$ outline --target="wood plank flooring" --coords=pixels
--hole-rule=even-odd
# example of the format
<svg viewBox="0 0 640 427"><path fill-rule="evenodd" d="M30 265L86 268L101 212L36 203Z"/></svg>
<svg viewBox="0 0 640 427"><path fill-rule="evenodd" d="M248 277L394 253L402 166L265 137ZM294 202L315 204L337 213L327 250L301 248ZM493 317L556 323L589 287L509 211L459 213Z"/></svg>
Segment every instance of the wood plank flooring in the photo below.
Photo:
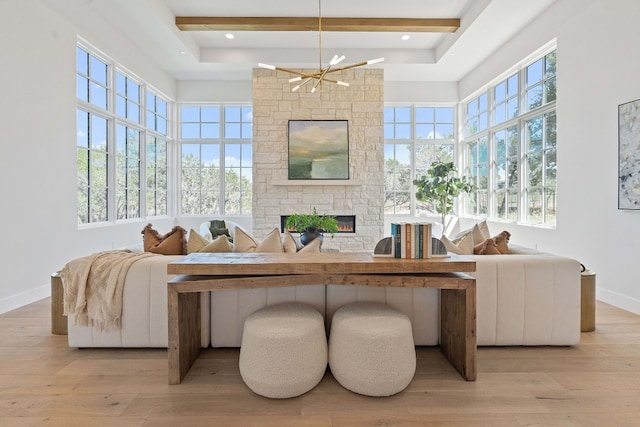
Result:
<svg viewBox="0 0 640 427"><path fill-rule="evenodd" d="M435 348L417 348L418 362L416 376L408 388L400 394L386 398L365 397L344 390L328 372L318 387L301 397L284 400L271 400L255 395L245 387L238 372L238 349L211 349L204 351L181 385L167 385L167 352L163 349L75 349L67 347L66 337L50 334L50 301L46 299L0 316L0 426L297 426L640 426L640 317L598 301L596 331L582 334L580 345L573 347L481 347L478 351L478 380L466 383Z"/></svg>

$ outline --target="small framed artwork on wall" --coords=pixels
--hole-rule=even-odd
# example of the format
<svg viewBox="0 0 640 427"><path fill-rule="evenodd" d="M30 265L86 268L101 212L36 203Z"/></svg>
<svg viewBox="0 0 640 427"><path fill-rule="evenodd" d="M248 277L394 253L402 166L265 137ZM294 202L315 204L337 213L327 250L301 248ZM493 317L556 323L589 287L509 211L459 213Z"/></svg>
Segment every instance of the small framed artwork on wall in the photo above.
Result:
<svg viewBox="0 0 640 427"><path fill-rule="evenodd" d="M288 137L289 141L288 156L288 180L349 180L349 136L347 120L289 120Z"/></svg>
<svg viewBox="0 0 640 427"><path fill-rule="evenodd" d="M640 210L640 100L634 100L618 106L618 209L623 210Z"/></svg>

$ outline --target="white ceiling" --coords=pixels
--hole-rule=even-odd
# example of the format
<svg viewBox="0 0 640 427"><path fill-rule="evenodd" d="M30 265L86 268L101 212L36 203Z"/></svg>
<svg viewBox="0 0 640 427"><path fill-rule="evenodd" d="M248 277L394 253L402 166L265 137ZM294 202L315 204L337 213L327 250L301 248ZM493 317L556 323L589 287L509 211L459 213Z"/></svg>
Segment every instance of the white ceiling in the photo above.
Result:
<svg viewBox="0 0 640 427"><path fill-rule="evenodd" d="M251 78L251 70L260 62L291 68L316 68L320 66L319 32L234 32L235 38L229 41L223 32L184 32L175 27L175 16L277 16L318 17L318 0L121 0L66 0L47 3L62 13L78 1L83 1L144 51L177 80L247 80ZM389 1L369 0L322 0L322 17L423 18L459 18L462 26L453 34L425 33L411 33L408 41L401 41L401 33L322 32L322 47L323 63L327 63L334 54L345 55L343 66L384 56L385 62L371 67L385 68L385 81L458 81L523 27L552 4L555 0L395 0Z"/></svg>

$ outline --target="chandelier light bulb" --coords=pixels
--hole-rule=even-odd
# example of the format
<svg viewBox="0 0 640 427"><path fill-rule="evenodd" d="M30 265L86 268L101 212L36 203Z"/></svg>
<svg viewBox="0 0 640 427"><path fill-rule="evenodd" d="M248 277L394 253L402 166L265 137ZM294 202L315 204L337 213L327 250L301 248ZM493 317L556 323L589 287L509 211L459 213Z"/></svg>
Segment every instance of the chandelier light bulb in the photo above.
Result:
<svg viewBox="0 0 640 427"><path fill-rule="evenodd" d="M384 61L384 57L380 58L379 58L367 61L367 65L369 65L379 63Z"/></svg>

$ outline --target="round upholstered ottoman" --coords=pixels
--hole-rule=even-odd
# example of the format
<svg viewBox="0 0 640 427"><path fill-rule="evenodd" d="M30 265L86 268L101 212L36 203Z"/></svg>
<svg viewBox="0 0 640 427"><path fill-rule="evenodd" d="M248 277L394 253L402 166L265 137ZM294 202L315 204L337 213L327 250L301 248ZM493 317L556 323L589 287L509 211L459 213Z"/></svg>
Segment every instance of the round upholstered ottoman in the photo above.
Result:
<svg viewBox="0 0 640 427"><path fill-rule="evenodd" d="M382 303L368 302L359 302L341 306L333 315L329 339L329 365L334 378L345 388L357 393L370 396L388 396L398 393L407 387L415 374L416 364L416 355L410 320L405 314Z"/></svg>
<svg viewBox="0 0 640 427"><path fill-rule="evenodd" d="M326 333L323 316L315 309L307 305L299 303L285 303L262 308L253 313L245 320L240 353L239 366L241 376L246 385L255 393L270 398L288 398L301 395L315 387L323 377L326 371L328 355Z"/></svg>

